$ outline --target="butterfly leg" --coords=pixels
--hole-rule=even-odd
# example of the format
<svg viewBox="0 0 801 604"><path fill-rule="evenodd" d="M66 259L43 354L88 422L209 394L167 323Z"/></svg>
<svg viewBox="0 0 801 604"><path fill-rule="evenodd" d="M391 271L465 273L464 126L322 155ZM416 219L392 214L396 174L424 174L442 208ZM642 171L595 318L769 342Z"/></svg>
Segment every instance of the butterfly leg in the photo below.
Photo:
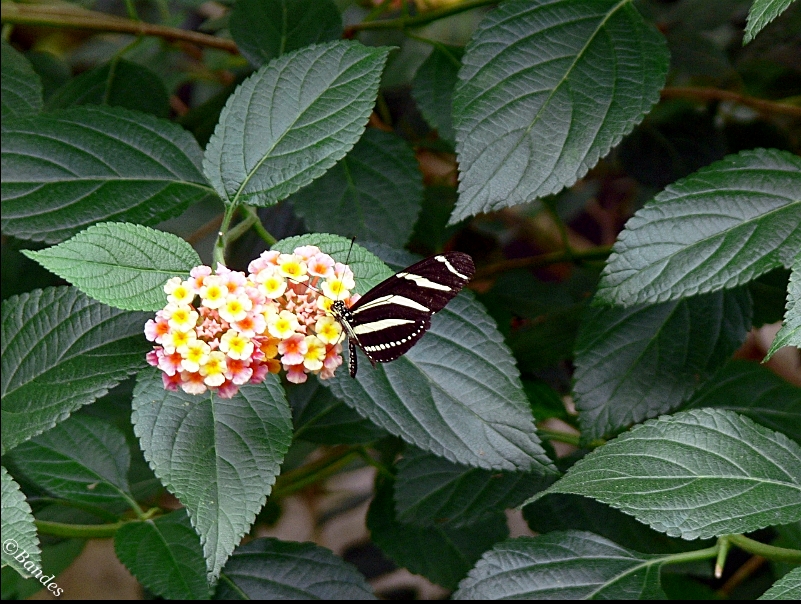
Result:
<svg viewBox="0 0 801 604"><path fill-rule="evenodd" d="M357 370L356 347L352 340L349 339L349 371L351 378L355 378Z"/></svg>

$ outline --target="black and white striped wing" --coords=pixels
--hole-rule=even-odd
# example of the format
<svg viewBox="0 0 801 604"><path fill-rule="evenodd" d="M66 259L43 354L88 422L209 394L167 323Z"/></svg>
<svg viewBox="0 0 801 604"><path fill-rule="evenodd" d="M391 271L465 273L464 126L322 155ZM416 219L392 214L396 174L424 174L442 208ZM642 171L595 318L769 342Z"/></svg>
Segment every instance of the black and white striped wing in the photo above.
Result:
<svg viewBox="0 0 801 604"><path fill-rule="evenodd" d="M429 257L397 273L374 287L349 309L345 310L339 318L349 335L351 347L354 343L361 348L372 363L393 361L411 348L429 328L431 316L442 308L467 284L476 270L470 255L459 252L450 252ZM355 356L351 353L351 375L356 376Z"/></svg>

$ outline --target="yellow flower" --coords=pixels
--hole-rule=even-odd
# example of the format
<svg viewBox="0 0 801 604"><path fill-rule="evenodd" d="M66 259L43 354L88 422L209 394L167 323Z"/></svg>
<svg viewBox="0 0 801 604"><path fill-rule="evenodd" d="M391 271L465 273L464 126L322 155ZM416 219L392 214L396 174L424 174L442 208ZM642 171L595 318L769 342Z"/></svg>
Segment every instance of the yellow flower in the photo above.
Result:
<svg viewBox="0 0 801 604"><path fill-rule="evenodd" d="M211 350L209 345L204 341L196 339L188 344L177 349L182 357L181 365L184 370L190 372L197 372L201 365L205 364L209 357Z"/></svg>
<svg viewBox="0 0 801 604"><path fill-rule="evenodd" d="M204 376L204 382L207 386L216 387L221 385L225 380L226 363L225 356L222 352L215 351L210 353L206 362L199 368L200 375Z"/></svg>
<svg viewBox="0 0 801 604"><path fill-rule="evenodd" d="M297 316L293 313L283 309L279 314L267 318L268 324L268 331L272 336L283 340L291 337L300 326Z"/></svg>
<svg viewBox="0 0 801 604"><path fill-rule="evenodd" d="M209 308L216 309L221 307L226 301L228 293L228 289L219 276L212 275L205 278L199 293L202 299L202 304Z"/></svg>
<svg viewBox="0 0 801 604"><path fill-rule="evenodd" d="M171 329L178 331L188 331L196 326L199 314L188 305L183 305L179 306L174 304L168 304L165 308L168 318L168 324Z"/></svg>
<svg viewBox="0 0 801 604"><path fill-rule="evenodd" d="M336 277L329 279L322 283L322 290L324 295L335 300L342 300L349 297L350 293L346 287L343 280Z"/></svg>
<svg viewBox="0 0 801 604"><path fill-rule="evenodd" d="M252 341L233 330L229 330L221 337L219 349L232 359L241 360L250 358L254 349L254 345Z"/></svg>
<svg viewBox="0 0 801 604"><path fill-rule="evenodd" d="M257 277L259 281L259 290L268 298L275 299L283 295L286 290L287 286L285 279L282 276L271 269L264 269Z"/></svg>
<svg viewBox="0 0 801 604"><path fill-rule="evenodd" d="M290 254L281 254L278 259L278 265L279 273L284 277L288 278L293 281L300 282L304 281L308 279L306 264L297 256Z"/></svg>
<svg viewBox="0 0 801 604"><path fill-rule="evenodd" d="M248 312L253 308L253 301L246 295L241 296L229 296L223 305L218 310L221 318L230 323L240 321L246 317Z"/></svg>
<svg viewBox="0 0 801 604"><path fill-rule="evenodd" d="M317 320L315 327L315 331L319 340L326 344L334 344L339 341L341 335L342 329L341 325L332 316L326 316Z"/></svg>
<svg viewBox="0 0 801 604"><path fill-rule="evenodd" d="M184 347L196 339L196 335L193 330L187 331L182 331L172 330L162 337L161 343L167 353L171 353L180 347Z"/></svg>
<svg viewBox="0 0 801 604"><path fill-rule="evenodd" d="M306 336L305 340L307 347L307 351L304 356L304 367L310 371L317 371L323 368L323 361L326 355L326 346L317 336Z"/></svg>

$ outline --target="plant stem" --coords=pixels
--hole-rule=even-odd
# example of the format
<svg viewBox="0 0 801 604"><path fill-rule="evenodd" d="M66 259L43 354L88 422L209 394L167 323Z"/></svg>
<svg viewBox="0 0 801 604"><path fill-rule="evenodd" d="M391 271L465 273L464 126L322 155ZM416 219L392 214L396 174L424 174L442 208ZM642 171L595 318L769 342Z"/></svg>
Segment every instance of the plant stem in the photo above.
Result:
<svg viewBox="0 0 801 604"><path fill-rule="evenodd" d="M741 94L731 91L714 88L690 87L666 87L661 92L662 99L681 98L695 99L706 101L716 100L725 101L730 101L750 107L760 112L769 114L774 113L801 117L801 107L785 103L760 99Z"/></svg>
<svg viewBox="0 0 801 604"><path fill-rule="evenodd" d="M572 262L579 263L584 261L605 260L611 252L611 246L600 246L586 251L573 251L569 253L562 251L554 252L531 257L507 260L490 265L477 270L473 279L477 280L490 277L498 273L520 268L536 268L566 262Z"/></svg>
<svg viewBox="0 0 801 604"><path fill-rule="evenodd" d="M133 35L159 37L169 41L179 41L222 50L238 55L238 50L233 40L221 38L197 32L122 18L68 5L44 5L22 4L11 2L3 2L0 11L3 22L9 24L20 24L110 32L128 33Z"/></svg>
<svg viewBox="0 0 801 604"><path fill-rule="evenodd" d="M132 522L141 522L149 520L161 512L160 508L152 508L145 512L141 513L137 519L131 520L123 520L115 523L91 525L71 524L41 520L37 519L34 521L38 531L43 534L60 537L71 538L82 538L86 539L95 538L106 538L113 537L116 532L123 526Z"/></svg>
<svg viewBox="0 0 801 604"><path fill-rule="evenodd" d="M579 447L580 445L580 435L543 428L538 428L537 433L547 440L561 442Z"/></svg>
<svg viewBox="0 0 801 604"><path fill-rule="evenodd" d="M214 246L213 255L213 269L220 264L225 265L225 252L228 242L228 231L231 221L236 210L237 206L233 204L226 204L223 219L219 229L217 239Z"/></svg>
<svg viewBox="0 0 801 604"><path fill-rule="evenodd" d="M677 564L715 558L718 554L719 548L719 544L704 549L668 555L660 559L660 563L673 564Z"/></svg>
<svg viewBox="0 0 801 604"><path fill-rule="evenodd" d="M465 0L464 2L454 5L423 12L416 15L383 20L367 21L353 25L346 29L344 37L348 38L358 31L373 29L402 29L422 26L437 20L455 15L473 9L496 4L499 0Z"/></svg>
<svg viewBox="0 0 801 604"><path fill-rule="evenodd" d="M270 246L274 245L278 240L266 230L258 216L257 211L254 207L246 205L242 206L243 210L255 218L255 222L253 222L252 227L261 238Z"/></svg>
<svg viewBox="0 0 801 604"><path fill-rule="evenodd" d="M358 448L346 447L336 447L326 456L307 465L281 475L277 480L271 495L272 498L283 498L338 473L360 456Z"/></svg>
<svg viewBox="0 0 801 604"><path fill-rule="evenodd" d="M53 505L57 505L80 510L90 514L108 522L119 522L120 516L98 506L81 502L71 500L48 497L31 497L27 500L32 504L43 503Z"/></svg>
<svg viewBox="0 0 801 604"><path fill-rule="evenodd" d="M739 548L750 553L761 556L770 560L778 562L784 562L792 564L801 564L801 550L778 547L762 543L739 534L725 536L728 540Z"/></svg>

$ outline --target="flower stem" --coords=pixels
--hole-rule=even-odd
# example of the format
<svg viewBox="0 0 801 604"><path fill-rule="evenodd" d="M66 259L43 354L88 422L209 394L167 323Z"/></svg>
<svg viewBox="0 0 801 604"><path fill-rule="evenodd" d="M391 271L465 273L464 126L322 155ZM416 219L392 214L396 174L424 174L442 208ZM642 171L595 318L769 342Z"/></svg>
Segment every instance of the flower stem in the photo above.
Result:
<svg viewBox="0 0 801 604"><path fill-rule="evenodd" d="M246 205L241 207L245 212L256 218L252 225L251 225L258 235L270 246L274 245L278 240L266 230L258 216L257 211L254 207Z"/></svg>
<svg viewBox="0 0 801 604"><path fill-rule="evenodd" d="M228 242L228 230L235 211L238 206L231 204L226 204L223 219L218 232L218 236L214 246L213 257L213 269L220 264L225 265L225 252Z"/></svg>

